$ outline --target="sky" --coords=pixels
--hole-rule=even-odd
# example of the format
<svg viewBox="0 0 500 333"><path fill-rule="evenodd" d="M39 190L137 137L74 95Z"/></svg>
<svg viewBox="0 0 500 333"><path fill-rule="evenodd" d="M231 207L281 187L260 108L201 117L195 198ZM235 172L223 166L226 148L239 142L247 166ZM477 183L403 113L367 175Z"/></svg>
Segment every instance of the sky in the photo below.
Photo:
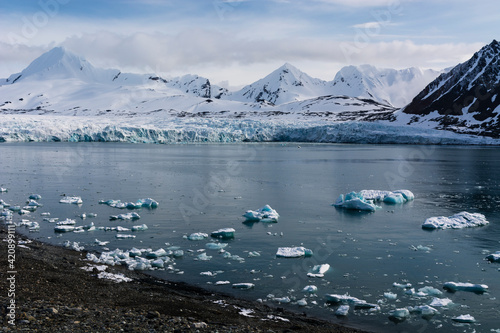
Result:
<svg viewBox="0 0 500 333"><path fill-rule="evenodd" d="M96 67L115 68L125 72L154 73L168 78L192 73L209 78L211 82L234 89L258 80L287 62L314 77L330 81L343 66L369 64L382 68L401 68L415 67L441 69L453 66L468 59L483 46L500 37L500 0L486 0L479 2L460 0L18 0L14 1L0 0L0 78L19 72L37 57L56 46L62 46L86 59Z"/></svg>

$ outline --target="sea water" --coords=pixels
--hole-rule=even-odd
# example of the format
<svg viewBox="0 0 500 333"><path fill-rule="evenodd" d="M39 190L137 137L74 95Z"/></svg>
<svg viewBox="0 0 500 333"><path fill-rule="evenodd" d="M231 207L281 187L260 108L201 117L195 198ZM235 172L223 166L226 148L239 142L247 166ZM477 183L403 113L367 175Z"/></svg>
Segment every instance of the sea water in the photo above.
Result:
<svg viewBox="0 0 500 333"><path fill-rule="evenodd" d="M500 328L499 298L500 264L485 261L486 255L500 250L500 172L500 149L492 147L304 144L285 143L251 144L162 145L107 143L11 143L0 145L0 186L9 190L0 197L9 204L23 206L31 194L40 194L42 207L27 215L14 214L15 223L24 219L40 222L40 231L33 233L22 227L16 229L34 238L60 245L67 241L77 242L87 250L99 252L116 249L149 248L153 251L174 246L184 251L184 256L173 260L171 269L150 271L154 275L170 280L183 281L221 292L266 303L353 326L381 332L473 332L489 332ZM364 189L383 190L407 189L415 193L415 200L399 205L380 204L382 208L373 213L343 210L332 206L339 195ZM483 227L455 230L424 231L421 226L427 217L450 216L462 211L483 213L491 224ZM44 222L42 212L50 212L50 217L77 220L77 226L94 223L96 227L125 227L146 224L149 229L130 233L136 238L116 239L117 232L100 230L78 233L54 233L54 223ZM399 309L430 304L435 296L417 296L418 288L432 287L444 293L437 298L450 298L454 306L436 307L439 313L425 319L413 312L403 321L390 318L390 314L407 312ZM118 200L132 202L150 197L159 202L158 208L133 210L142 217L135 221L110 220L109 216L130 212L100 204L100 200ZM327 304L325 294L349 295L380 307L377 311L351 308L345 317L334 315L340 304ZM246 210L256 210L268 204L279 213L278 223L243 223ZM481 294L459 291L450 294L441 287L449 281L489 285L488 292ZM223 228L235 228L235 238L226 240L211 238L192 242L184 237L196 232L209 233ZM314 251L310 258L280 258L275 255L279 247L302 247ZM80 196L84 202L80 205L58 203L63 196ZM316 265L330 265L323 277L307 276ZM451 318L471 314L477 321L473 324L456 323ZM231 288L238 283L251 283L255 287L248 289ZM318 287L314 294L302 289L311 285ZM103 247L95 244L95 239L110 242ZM82 213L98 215L93 218L80 219ZM224 246L205 245L218 242L228 243Z"/></svg>

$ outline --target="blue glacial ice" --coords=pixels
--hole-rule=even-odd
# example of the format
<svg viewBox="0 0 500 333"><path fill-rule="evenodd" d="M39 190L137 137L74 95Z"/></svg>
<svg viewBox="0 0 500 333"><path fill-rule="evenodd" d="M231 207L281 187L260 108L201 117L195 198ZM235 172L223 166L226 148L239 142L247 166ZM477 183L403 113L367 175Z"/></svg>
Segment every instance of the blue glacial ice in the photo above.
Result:
<svg viewBox="0 0 500 333"><path fill-rule="evenodd" d="M484 215L479 213L470 213L464 211L449 217L439 216L426 219L422 226L423 229L428 229L432 230L437 229L457 229L475 227L479 226L483 226L489 224Z"/></svg>
<svg viewBox="0 0 500 333"><path fill-rule="evenodd" d="M147 198L143 199L139 199L135 202L123 202L120 200L103 200L99 201L99 204L105 204L109 206L114 208L125 209L125 208L130 209L139 209L143 207L148 208L157 208L159 204L158 203L157 201L151 198Z"/></svg>
<svg viewBox="0 0 500 333"><path fill-rule="evenodd" d="M316 293L318 289L317 286L313 285L309 285L305 286L302 290L302 291L310 294L314 294Z"/></svg>
<svg viewBox="0 0 500 333"><path fill-rule="evenodd" d="M350 309L350 306L346 304L342 305L340 305L335 312L335 315L338 316L347 316Z"/></svg>
<svg viewBox="0 0 500 333"><path fill-rule="evenodd" d="M324 277L324 274L330 269L330 265L328 264L322 264L318 265L314 265L313 267L307 274L308 277L315 277L319 278Z"/></svg>
<svg viewBox="0 0 500 333"><path fill-rule="evenodd" d="M365 199L361 194L362 193L351 192L345 195L341 194L333 205L336 207L345 208L343 209L353 210L368 211L373 212L381 208L381 207L374 204L372 200Z"/></svg>
<svg viewBox="0 0 500 333"><path fill-rule="evenodd" d="M243 217L245 217L247 222L278 222L279 216L279 214L273 209L268 205L265 205L265 206L255 211L251 210L246 211Z"/></svg>
<svg viewBox="0 0 500 333"><path fill-rule="evenodd" d="M304 247L300 246L301 247L282 247L278 248L276 255L277 257L292 258L305 257L309 257L313 254L312 250L308 249Z"/></svg>
<svg viewBox="0 0 500 333"><path fill-rule="evenodd" d="M29 199L35 200L39 200L42 199L42 196L38 194L33 194L29 196Z"/></svg>
<svg viewBox="0 0 500 333"><path fill-rule="evenodd" d="M484 284L463 283L461 282L445 282L442 288L450 292L463 291L467 291L476 293L481 294L488 291L488 286Z"/></svg>
<svg viewBox="0 0 500 333"><path fill-rule="evenodd" d="M500 262L500 251L498 251L494 253L487 256L486 259L490 261L491 262Z"/></svg>
<svg viewBox="0 0 500 333"><path fill-rule="evenodd" d="M414 200L414 195L411 191L402 189L404 190L387 191L379 190L362 190L360 193L365 199L369 200L380 201L389 204L401 204L410 201Z"/></svg>

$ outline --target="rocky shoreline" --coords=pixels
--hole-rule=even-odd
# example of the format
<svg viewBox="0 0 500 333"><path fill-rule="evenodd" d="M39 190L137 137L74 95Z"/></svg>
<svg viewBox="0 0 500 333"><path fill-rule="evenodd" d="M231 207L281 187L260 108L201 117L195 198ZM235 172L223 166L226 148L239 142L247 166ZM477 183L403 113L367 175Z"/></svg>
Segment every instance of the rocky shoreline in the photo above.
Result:
<svg viewBox="0 0 500 333"><path fill-rule="evenodd" d="M106 272L125 275L133 281L117 283L111 280L98 278L99 269L85 260L86 252L79 252L37 241L32 241L16 233L15 261L9 263L8 248L8 230L3 224L0 228L0 265L2 269L0 318L0 332L166 332L354 332L362 331L277 308L220 294L216 294L198 287L186 284L161 280L139 272L129 271L122 267L107 267ZM15 310L11 311L8 304L15 299ZM10 270L15 272L12 280L8 280ZM15 298L9 295L9 290L14 290ZM253 310L250 314L245 309Z"/></svg>

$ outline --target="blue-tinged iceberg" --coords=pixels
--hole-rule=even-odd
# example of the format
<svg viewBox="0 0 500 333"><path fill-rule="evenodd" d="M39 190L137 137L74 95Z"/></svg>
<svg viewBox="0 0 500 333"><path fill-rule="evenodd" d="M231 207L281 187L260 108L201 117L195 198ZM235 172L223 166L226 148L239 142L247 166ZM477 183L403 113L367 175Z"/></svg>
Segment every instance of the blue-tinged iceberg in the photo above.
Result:
<svg viewBox="0 0 500 333"><path fill-rule="evenodd" d="M333 205L336 207L339 207L350 210L355 210L368 211L373 212L381 208L381 207L374 204L372 200L365 199L361 193L352 192L345 195L341 194Z"/></svg>
<svg viewBox="0 0 500 333"><path fill-rule="evenodd" d="M444 289L451 292L462 291L467 291L476 293L481 294L488 291L488 286L484 284L463 283L459 282L447 282L443 285L443 289Z"/></svg>
<svg viewBox="0 0 500 333"><path fill-rule="evenodd" d="M309 257L313 254L312 250L306 248L301 246L302 247L282 247L278 248L276 255L277 257L294 258L305 257Z"/></svg>
<svg viewBox="0 0 500 333"><path fill-rule="evenodd" d="M243 217L245 217L247 222L278 222L279 216L279 214L273 209L269 205L265 205L265 206L255 211L251 210L246 211Z"/></svg>
<svg viewBox="0 0 500 333"><path fill-rule="evenodd" d="M494 253L487 256L486 259L490 261L491 262L500 262L500 251L498 251Z"/></svg>
<svg viewBox="0 0 500 333"><path fill-rule="evenodd" d="M423 229L457 229L474 227L487 225L489 223L483 214L478 213L460 212L460 213L447 217L441 216L437 217L433 217L426 219L422 226Z"/></svg>

